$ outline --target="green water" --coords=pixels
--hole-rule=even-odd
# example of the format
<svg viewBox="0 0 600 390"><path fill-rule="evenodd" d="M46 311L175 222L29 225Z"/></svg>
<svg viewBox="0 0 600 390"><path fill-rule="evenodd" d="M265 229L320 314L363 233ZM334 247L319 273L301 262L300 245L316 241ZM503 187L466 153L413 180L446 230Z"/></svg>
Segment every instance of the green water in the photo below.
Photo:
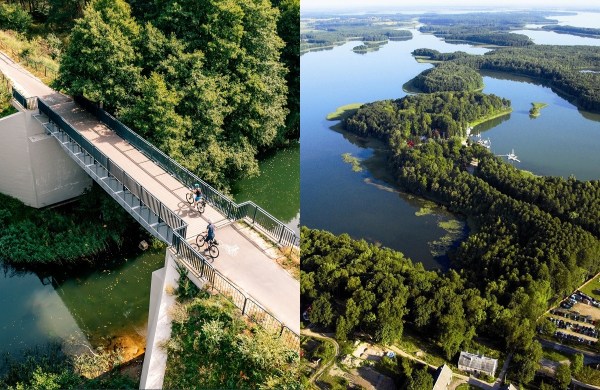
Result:
<svg viewBox="0 0 600 390"><path fill-rule="evenodd" d="M281 150L261 161L260 166L261 173L258 177L242 180L235 184L232 190L237 203L251 200L296 231L298 230L300 207L300 146L298 142L291 146Z"/></svg>
<svg viewBox="0 0 600 390"><path fill-rule="evenodd" d="M164 250L156 252L149 251L135 257L109 259L105 266L99 266L96 270L80 268L71 272L49 275L40 275L27 271L18 271L10 267L4 267L4 273L0 275L0 354L19 356L22 351L57 341L69 345L90 344L95 347L105 345L112 339L117 337L126 338L141 348L145 345L151 278L151 273L164 265Z"/></svg>
<svg viewBox="0 0 600 390"><path fill-rule="evenodd" d="M88 338L93 345L103 344L111 338L117 336L125 336L145 339L149 305L151 278L151 273L163 266L165 254L163 249L155 252L150 251L134 258L117 259L121 264L111 267L101 267L97 270L76 274L66 275L63 279L56 277L54 283L55 290L67 307L80 328Z"/></svg>

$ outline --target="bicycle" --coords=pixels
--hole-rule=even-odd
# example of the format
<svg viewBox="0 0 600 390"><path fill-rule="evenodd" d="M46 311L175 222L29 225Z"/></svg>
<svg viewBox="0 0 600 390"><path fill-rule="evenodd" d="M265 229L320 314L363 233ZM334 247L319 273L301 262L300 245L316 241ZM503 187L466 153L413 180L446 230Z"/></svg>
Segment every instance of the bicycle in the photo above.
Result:
<svg viewBox="0 0 600 390"><path fill-rule="evenodd" d="M199 234L196 238L196 245L200 248L206 243L208 243L208 247L207 249L210 257L214 259L219 256L219 254L218 243L216 239L208 240L207 242L208 233L203 233L205 234Z"/></svg>
<svg viewBox="0 0 600 390"><path fill-rule="evenodd" d="M195 201L195 197L194 190L192 190L192 191L186 194L186 199L188 203L200 213L202 214L205 210L206 204L204 197L202 197L200 201L196 203Z"/></svg>

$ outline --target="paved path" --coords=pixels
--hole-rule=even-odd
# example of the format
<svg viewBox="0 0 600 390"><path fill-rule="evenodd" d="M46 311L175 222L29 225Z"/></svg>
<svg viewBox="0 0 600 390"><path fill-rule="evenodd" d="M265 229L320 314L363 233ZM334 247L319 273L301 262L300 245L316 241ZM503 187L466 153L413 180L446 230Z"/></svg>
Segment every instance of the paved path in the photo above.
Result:
<svg viewBox="0 0 600 390"><path fill-rule="evenodd" d="M191 209L185 198L188 189L111 130L98 121L95 117L78 106L68 97L55 92L0 52L0 71L18 85L26 97L38 96L57 112L108 157L124 170L160 201L182 218L188 225L186 238L191 241L200 233L206 230L208 218L217 226L216 236L220 244L220 256L211 264L218 270L261 304L292 330L299 335L300 295L299 282L293 278L251 240L231 225L227 219L215 209L207 205L206 211L201 215Z"/></svg>

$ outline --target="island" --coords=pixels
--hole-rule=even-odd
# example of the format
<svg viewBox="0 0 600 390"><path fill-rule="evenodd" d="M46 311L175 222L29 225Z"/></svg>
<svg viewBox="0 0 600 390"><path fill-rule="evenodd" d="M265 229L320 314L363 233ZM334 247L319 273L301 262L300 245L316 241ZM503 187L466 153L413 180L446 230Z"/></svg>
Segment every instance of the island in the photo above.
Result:
<svg viewBox="0 0 600 390"><path fill-rule="evenodd" d="M529 112L530 117L535 118L539 117L541 109L547 106L549 104L537 102L532 102L531 104L532 106Z"/></svg>
<svg viewBox="0 0 600 390"><path fill-rule="evenodd" d="M424 71L411 80L404 84L403 89L408 92L420 92L427 93L447 91L475 91L482 90L484 86L482 76L475 70L469 67L452 63L440 63L439 65Z"/></svg>
<svg viewBox="0 0 600 390"><path fill-rule="evenodd" d="M344 105L337 108L336 111L329 113L325 118L330 121L339 120L343 120L354 113L364 104L360 103L352 103L350 104Z"/></svg>

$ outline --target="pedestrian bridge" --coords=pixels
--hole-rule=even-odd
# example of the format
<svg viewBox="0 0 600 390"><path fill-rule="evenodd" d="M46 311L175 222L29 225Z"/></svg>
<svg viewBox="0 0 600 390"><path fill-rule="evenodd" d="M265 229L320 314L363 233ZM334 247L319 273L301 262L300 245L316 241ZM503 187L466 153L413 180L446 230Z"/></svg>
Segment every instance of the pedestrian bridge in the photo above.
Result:
<svg viewBox="0 0 600 390"><path fill-rule="evenodd" d="M169 245L170 253L197 278L206 282L215 290L228 297L241 311L266 328L276 331L290 345L299 345L299 282L282 269L252 237L258 232L280 247L299 247L299 235L251 201L238 204L215 189L163 153L108 113L83 97L72 98L52 90L16 64L5 66L0 62L0 70L13 83L12 94L23 110L29 110L44 129L76 163L152 235ZM220 244L220 256L212 262L192 244L199 233L205 231L208 218L217 226L216 235ZM202 215L192 210L185 197L193 183L199 183L208 203L206 210Z"/></svg>

